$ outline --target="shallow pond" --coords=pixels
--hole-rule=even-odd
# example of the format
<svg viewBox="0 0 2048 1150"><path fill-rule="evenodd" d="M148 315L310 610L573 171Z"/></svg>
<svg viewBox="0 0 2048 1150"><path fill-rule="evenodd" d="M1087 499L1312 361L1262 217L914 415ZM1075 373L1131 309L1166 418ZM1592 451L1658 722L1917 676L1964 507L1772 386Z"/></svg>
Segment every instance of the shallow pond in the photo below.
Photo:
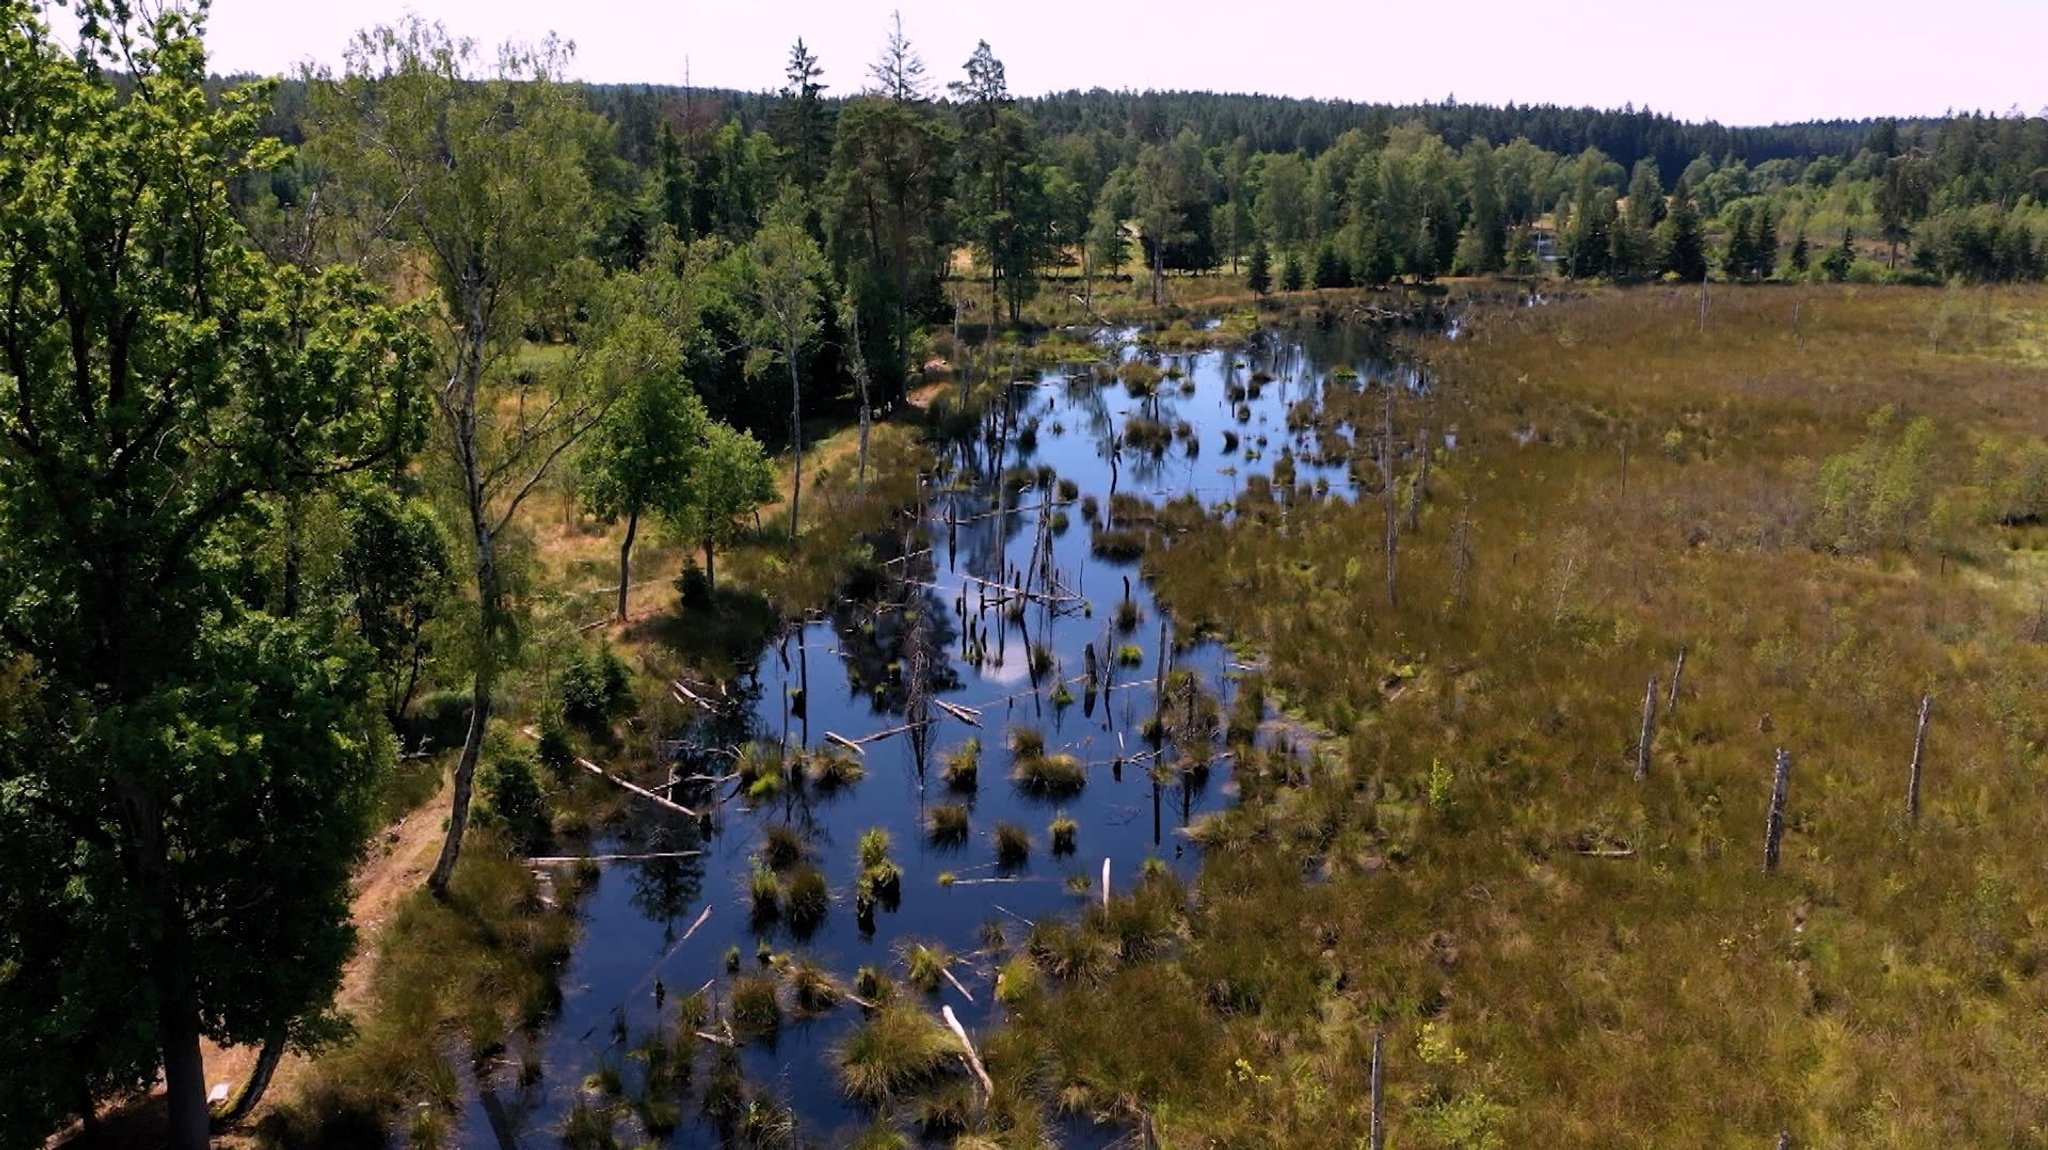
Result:
<svg viewBox="0 0 2048 1150"><path fill-rule="evenodd" d="M652 821L601 851L701 851L695 856L607 865L580 902L581 938L562 981L563 1004L524 1059L530 1083L510 1064L470 1094L460 1129L463 1145L558 1146L575 1109L604 1101L585 1080L613 1077L625 1100L640 1096L647 1063L632 1052L649 1034L674 1029L680 1000L707 985L706 998L724 1001L735 949L741 973L762 973L761 947L817 962L849 987L863 965L902 975L907 943L938 944L957 958L927 1008L949 1005L973 1033L999 1022L988 943L993 931L1019 941L1032 921L1068 913L1099 893L1105 859L1113 886L1127 885L1151 859L1191 876L1199 852L1177 832L1233 795L1227 754L1205 771L1184 771L1169 745L1157 770L1142 728L1157 712L1158 659L1195 673L1227 710L1240 665L1216 642L1177 643L1133 562L1094 554L1085 504L1107 515L1112 491L1156 504L1190 495L1215 511L1291 449L1298 481L1350 495L1349 463L1318 447L1316 431L1289 431L1289 414L1320 403L1325 388L1421 387L1415 369L1390 362L1373 332L1341 327L1265 332L1239 347L1179 354L1141 350L1130 331L1103 333L1104 366L1056 370L1012 389L1011 405L968 441L943 445L922 518L878 548L872 599L796 628L763 652L737 712L687 738L715 747L745 736L859 761L865 778L834 790L806 784L757 795L734 779L731 753L714 750L680 771L726 776L707 790L675 792L678 799L717 808L702 826ZM839 1145L875 1116L842 1095L831 1054L862 1015L849 1003L739 1046L746 1080L792 1111L800 1140ZM830 907L807 929L756 917L750 887L768 826L790 826L829 881ZM1070 754L1086 773L1083 787L1054 799L1012 782L1011 728L1042 730L1047 754ZM857 841L872 827L886 828L902 878L899 898L857 907ZM717 1129L701 1116L702 1069L664 1146L718 1145ZM944 779L946 757L972 737L980 739L979 786L963 792ZM967 807L967 837L955 845L934 844L926 826L939 804ZM992 838L998 821L1029 832L1028 861L1001 866ZM1169 437L1158 454L1118 440L1136 420L1152 419ZM1108 1144L1123 1132L1075 1125L1061 1131L1068 1145ZM1055 854L1048 826L1061 813L1077 824L1072 851ZM643 1121L621 1106L616 1126L623 1145L649 1140ZM1117 609L1128 593L1139 621L1120 632Z"/></svg>

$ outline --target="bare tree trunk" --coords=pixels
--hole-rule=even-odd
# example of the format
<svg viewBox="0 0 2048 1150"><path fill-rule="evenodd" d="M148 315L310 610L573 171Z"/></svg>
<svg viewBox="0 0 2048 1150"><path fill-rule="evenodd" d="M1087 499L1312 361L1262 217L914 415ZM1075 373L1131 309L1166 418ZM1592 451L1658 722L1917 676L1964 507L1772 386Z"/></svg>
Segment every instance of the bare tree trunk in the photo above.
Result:
<svg viewBox="0 0 2048 1150"><path fill-rule="evenodd" d="M706 585L707 591L715 593L715 545L713 540L708 536L703 539L702 544L705 559L706 579Z"/></svg>
<svg viewBox="0 0 2048 1150"><path fill-rule="evenodd" d="M1393 426L1394 384L1388 382L1383 385L1385 389L1383 410L1382 463L1385 524L1385 573L1387 602L1389 607L1397 606L1397 547L1399 527L1396 514L1396 497L1393 455Z"/></svg>
<svg viewBox="0 0 2048 1150"><path fill-rule="evenodd" d="M1370 1110L1368 1143L1370 1150L1384 1150L1385 1144L1384 1111L1384 1032L1376 1032L1373 1038L1369 1077L1369 1098Z"/></svg>
<svg viewBox="0 0 2048 1150"><path fill-rule="evenodd" d="M788 363L792 390L792 430L793 476L790 509L790 544L793 549L798 537L803 465L803 446L800 385L796 358L798 349L793 342L785 343L785 357Z"/></svg>
<svg viewBox="0 0 2048 1150"><path fill-rule="evenodd" d="M630 580L630 558L637 532L637 524L639 513L636 508L628 514L625 536L620 549L620 574L617 595L617 619L622 622L627 618Z"/></svg>
<svg viewBox="0 0 2048 1150"><path fill-rule="evenodd" d="M1637 751L1637 760L1634 778L1639 783L1646 779L1651 765L1651 749L1655 731L1658 681L1653 675L1649 680L1642 705L1640 733Z"/></svg>
<svg viewBox="0 0 2048 1150"><path fill-rule="evenodd" d="M477 662L473 683L471 722L454 772L452 801L443 845L426 885L435 898L445 900L468 821L474 778L491 709L491 693L494 685L499 627L503 606L495 559L495 534L489 527L474 451L473 425L468 436L458 436L458 446L466 475L470 478L470 511L475 538L480 636L483 640L475 657Z"/></svg>
<svg viewBox="0 0 2048 1150"><path fill-rule="evenodd" d="M1421 456L1417 478L1411 487L1407 510L1407 530L1412 533L1418 529L1420 512L1425 498L1431 460L1433 453L1429 429L1425 426L1422 430L1420 438Z"/></svg>
<svg viewBox="0 0 2048 1150"><path fill-rule="evenodd" d="M1766 874L1774 874L1778 868L1791 766L1791 755L1780 747L1776 752L1773 787L1768 816L1764 868Z"/></svg>
<svg viewBox="0 0 2048 1150"><path fill-rule="evenodd" d="M1916 823L1919 812L1922 775L1926 739L1930 718L1932 702L1932 694L1924 694L1919 706L1913 754L1911 760L1906 811L1909 823Z"/></svg>
<svg viewBox="0 0 2048 1150"><path fill-rule="evenodd" d="M1688 648L1681 646L1677 656L1672 679L1670 683L1666 709L1667 715L1675 713L1677 703L1679 699L1681 681L1685 666Z"/></svg>

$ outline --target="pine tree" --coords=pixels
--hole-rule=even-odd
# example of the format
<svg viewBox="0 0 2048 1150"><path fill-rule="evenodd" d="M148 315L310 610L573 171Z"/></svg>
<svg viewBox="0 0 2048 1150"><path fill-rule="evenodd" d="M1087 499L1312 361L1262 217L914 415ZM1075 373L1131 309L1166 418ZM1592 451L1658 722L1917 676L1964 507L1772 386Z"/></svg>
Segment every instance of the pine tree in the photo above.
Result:
<svg viewBox="0 0 2048 1150"><path fill-rule="evenodd" d="M1263 240L1257 240L1254 245L1250 257L1247 275L1247 288L1256 294L1264 295L1272 288L1272 278L1270 262L1270 254Z"/></svg>
<svg viewBox="0 0 2048 1150"><path fill-rule="evenodd" d="M1681 179L1673 195L1669 213L1659 228L1660 245L1664 251L1663 270L1675 274L1682 282L1698 282L1704 280L1708 273L1704 236L1697 208L1686 183Z"/></svg>
<svg viewBox="0 0 2048 1150"><path fill-rule="evenodd" d="M1348 270L1332 245L1326 241L1316 250L1313 274L1313 285L1319 289L1329 289L1349 286Z"/></svg>
<svg viewBox="0 0 2048 1150"><path fill-rule="evenodd" d="M1285 292L1299 292L1305 285L1305 275L1299 256L1291 251L1284 260L1281 281L1281 289Z"/></svg>
<svg viewBox="0 0 2048 1150"><path fill-rule="evenodd" d="M1829 251L1822 261L1822 271L1831 282L1842 282L1847 278L1855 259L1853 244L1853 231L1845 228L1840 244Z"/></svg>
<svg viewBox="0 0 2048 1150"><path fill-rule="evenodd" d="M1803 276L1810 268L1810 246L1803 227L1797 231L1789 258L1791 269Z"/></svg>
<svg viewBox="0 0 2048 1150"><path fill-rule="evenodd" d="M1753 219L1754 231L1751 241L1751 250L1753 273L1757 280L1771 279L1776 269L1778 242L1775 222L1768 202L1758 206Z"/></svg>

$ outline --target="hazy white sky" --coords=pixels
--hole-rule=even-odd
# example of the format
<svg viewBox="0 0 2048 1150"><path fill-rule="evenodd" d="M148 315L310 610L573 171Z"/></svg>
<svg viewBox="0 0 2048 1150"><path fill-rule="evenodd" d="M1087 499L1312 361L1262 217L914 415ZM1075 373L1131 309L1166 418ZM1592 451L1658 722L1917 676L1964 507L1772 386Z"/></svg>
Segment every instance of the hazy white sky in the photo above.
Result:
<svg viewBox="0 0 2048 1150"><path fill-rule="evenodd" d="M953 80L978 39L988 39L1020 96L1076 87L1205 89L1396 102L1429 100L1647 106L1683 117L1735 124L1964 110L2040 112L2048 102L2048 0L1725 0L1608 4L1469 0L818 0L213 0L210 43L216 70L276 72L306 60L336 61L352 30L414 12L486 43L556 32L577 44L576 71L589 80L680 83L687 72L694 84L756 90L778 87L789 47L799 35L821 59L832 93L860 88L895 8L935 79Z"/></svg>

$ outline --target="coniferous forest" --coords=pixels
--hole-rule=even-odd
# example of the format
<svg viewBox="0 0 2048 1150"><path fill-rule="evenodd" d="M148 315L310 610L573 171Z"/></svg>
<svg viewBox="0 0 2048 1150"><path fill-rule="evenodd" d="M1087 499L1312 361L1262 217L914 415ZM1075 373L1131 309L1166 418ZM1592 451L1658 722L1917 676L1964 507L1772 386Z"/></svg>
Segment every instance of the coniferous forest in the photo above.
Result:
<svg viewBox="0 0 2048 1150"><path fill-rule="evenodd" d="M0 1146L1005 1146L2032 1145L2048 1103L2048 881L2036 864L2048 718L2048 119L2014 113L1727 127L1627 108L1368 104L1205 92L1012 93L995 48L935 61L892 19L869 60L820 60L799 38L764 92L576 82L566 43L478 44L424 19L362 30L328 65L269 79L213 72L203 7L0 0L0 1032Z"/></svg>

